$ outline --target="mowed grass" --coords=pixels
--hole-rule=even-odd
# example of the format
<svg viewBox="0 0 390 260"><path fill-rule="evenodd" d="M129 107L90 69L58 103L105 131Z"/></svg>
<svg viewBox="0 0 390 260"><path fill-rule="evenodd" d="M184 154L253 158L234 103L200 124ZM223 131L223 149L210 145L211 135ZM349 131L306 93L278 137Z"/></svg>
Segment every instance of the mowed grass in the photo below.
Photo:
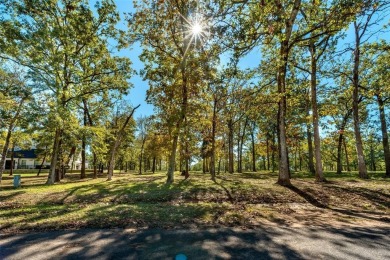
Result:
<svg viewBox="0 0 390 260"><path fill-rule="evenodd" d="M174 184L169 185L165 184L166 178L165 172L139 175L135 173L115 173L113 181L106 181L105 175L93 180L90 172L85 180L79 180L79 173L69 173L65 179L54 185L44 185L48 173L43 173L38 178L34 172L22 172L22 187L17 189L12 188L12 177L5 175L0 187L0 232L16 232L26 230L68 229L77 228L144 227L157 227L170 228L188 226L217 226L224 225L249 227L271 222L285 225L306 224L327 225L331 224L350 223L389 224L390 190L390 180L382 178L383 173L373 174L370 180L359 180L356 173L348 173L340 176L333 173L326 173L329 183L321 184L315 183L312 176L306 173L294 173L292 181L293 187L286 188L276 184L278 174L270 172L234 174L225 173L218 176L217 183L212 182L208 174L192 172L188 181L176 172Z"/></svg>

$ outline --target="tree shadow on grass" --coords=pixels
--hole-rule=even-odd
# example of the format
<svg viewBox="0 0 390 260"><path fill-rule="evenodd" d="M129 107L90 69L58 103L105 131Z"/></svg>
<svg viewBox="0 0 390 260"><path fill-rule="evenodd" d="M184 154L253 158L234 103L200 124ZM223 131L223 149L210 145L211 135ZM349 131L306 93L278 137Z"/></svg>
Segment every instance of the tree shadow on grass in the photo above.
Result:
<svg viewBox="0 0 390 260"><path fill-rule="evenodd" d="M25 191L21 190L17 191L16 191L7 195L3 194L0 194L0 203L17 196L25 193Z"/></svg>
<svg viewBox="0 0 390 260"><path fill-rule="evenodd" d="M361 210L347 209L335 207L329 207L327 202L327 198L325 198L325 201L318 198L318 194L309 193L315 191L311 189L302 190L295 186L292 185L287 187L290 190L297 194L303 198L309 203L314 206L318 208L328 209L334 212L349 216L378 221L386 223L390 223L390 218L385 214L387 213L380 212ZM351 189L337 186L328 186L328 188L338 190L339 192L356 194L365 198L371 203L375 203L382 206L389 208L390 202L387 194L380 192L375 191L364 188L357 188L355 187ZM321 195L325 196L324 194Z"/></svg>
<svg viewBox="0 0 390 260"><path fill-rule="evenodd" d="M390 207L390 194L385 193L381 191L368 189L363 187L350 187L332 186L328 186L328 188L336 190L340 192L349 193L357 195L366 199L369 201L378 205L381 205L388 208Z"/></svg>
<svg viewBox="0 0 390 260"><path fill-rule="evenodd" d="M216 182L216 184L222 188L225 192L227 196L229 201L232 203L234 203L234 199L231 193L222 183L223 182Z"/></svg>
<svg viewBox="0 0 390 260"><path fill-rule="evenodd" d="M298 187L292 185L290 186L286 186L286 188L287 188L300 196L304 199L309 203L314 206L320 208L328 208L328 205L324 203L319 200L314 196L308 192L298 188Z"/></svg>

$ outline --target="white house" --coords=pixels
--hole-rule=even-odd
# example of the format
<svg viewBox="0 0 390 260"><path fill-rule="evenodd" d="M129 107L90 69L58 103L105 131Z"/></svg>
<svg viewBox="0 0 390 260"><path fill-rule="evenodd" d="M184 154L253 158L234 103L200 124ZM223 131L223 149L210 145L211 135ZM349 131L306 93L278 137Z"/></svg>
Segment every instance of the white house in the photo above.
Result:
<svg viewBox="0 0 390 260"><path fill-rule="evenodd" d="M40 167L42 163L42 159L38 159L36 152L37 152L37 149L32 149L28 150L18 150L14 151L14 169L36 169ZM10 169L11 167L11 153L10 151L7 155L5 166L5 169ZM50 161L45 161L43 165L43 168L48 168L50 165Z"/></svg>
<svg viewBox="0 0 390 260"><path fill-rule="evenodd" d="M37 149L32 149L28 150L14 150L14 169L39 169L42 163L42 158L38 158L37 153ZM79 154L78 156L74 156L69 163L69 167L73 170L81 170L81 155ZM5 169L11 169L11 152L8 152L6 160ZM50 168L50 160L45 160L44 164L43 164L42 168ZM90 168L88 162L86 162L86 169Z"/></svg>

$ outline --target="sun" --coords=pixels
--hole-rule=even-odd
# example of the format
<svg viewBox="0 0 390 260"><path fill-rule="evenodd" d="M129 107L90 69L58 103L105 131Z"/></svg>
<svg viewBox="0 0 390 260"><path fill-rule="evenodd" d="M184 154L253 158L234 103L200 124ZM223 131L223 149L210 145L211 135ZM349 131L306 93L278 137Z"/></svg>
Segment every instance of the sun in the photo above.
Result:
<svg viewBox="0 0 390 260"><path fill-rule="evenodd" d="M195 22L192 26L191 31L193 35L198 35L202 33L203 29L201 24L197 22Z"/></svg>
<svg viewBox="0 0 390 260"><path fill-rule="evenodd" d="M179 13L180 18L185 22L182 27L182 31L180 31L184 37L184 48L185 46L184 56L185 56L190 47L198 47L204 44L208 38L210 33L209 32L209 27L208 20L204 17L198 12L196 12L186 17Z"/></svg>

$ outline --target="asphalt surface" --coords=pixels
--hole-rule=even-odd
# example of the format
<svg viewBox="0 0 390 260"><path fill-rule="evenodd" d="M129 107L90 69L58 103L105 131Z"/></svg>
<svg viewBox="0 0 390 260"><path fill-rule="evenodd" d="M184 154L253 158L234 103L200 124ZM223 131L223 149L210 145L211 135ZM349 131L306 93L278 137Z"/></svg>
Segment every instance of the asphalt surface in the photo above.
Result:
<svg viewBox="0 0 390 260"><path fill-rule="evenodd" d="M344 228L322 227L304 227L296 228L269 226L265 226L254 229L224 228L163 230L159 229L133 230L129 229L90 229L71 231L57 231L21 234L0 234L0 258L9 260L16 259L30 260L37 259L174 259L185 259L184 255L189 259L357 259L361 260L370 259L390 259L390 227L352 227Z"/></svg>

